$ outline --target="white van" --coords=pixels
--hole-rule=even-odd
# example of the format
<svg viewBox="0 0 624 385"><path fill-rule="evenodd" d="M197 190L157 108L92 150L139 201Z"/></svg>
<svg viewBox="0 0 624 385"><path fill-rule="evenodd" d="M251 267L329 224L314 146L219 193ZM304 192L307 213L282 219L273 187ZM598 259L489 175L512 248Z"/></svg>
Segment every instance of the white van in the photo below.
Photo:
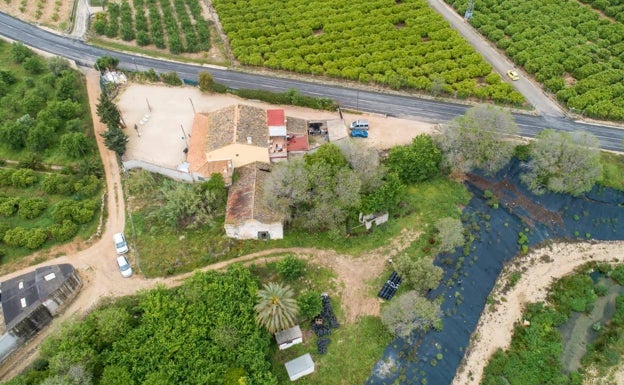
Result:
<svg viewBox="0 0 624 385"><path fill-rule="evenodd" d="M350 129L354 129L367 130L369 129L369 124L367 120L355 120L357 121L353 121L350 125Z"/></svg>
<svg viewBox="0 0 624 385"><path fill-rule="evenodd" d="M124 254L128 252L129 250L125 237L123 233L116 233L113 235L113 239L115 246L115 247L117 254Z"/></svg>

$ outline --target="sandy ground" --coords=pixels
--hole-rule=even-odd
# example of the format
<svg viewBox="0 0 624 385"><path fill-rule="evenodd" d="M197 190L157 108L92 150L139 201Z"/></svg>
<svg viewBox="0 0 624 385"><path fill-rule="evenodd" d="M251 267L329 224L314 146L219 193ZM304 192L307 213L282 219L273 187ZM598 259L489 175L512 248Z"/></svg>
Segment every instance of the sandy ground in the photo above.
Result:
<svg viewBox="0 0 624 385"><path fill-rule="evenodd" d="M129 138L125 159L135 159L172 168L174 168L187 159L183 151L186 145L185 135L191 134L194 112L211 112L235 104L241 103L255 106L265 109L283 108L287 116L310 120L340 119L338 113L291 106L278 106L260 102L247 100L232 95L212 94L203 94L195 87L172 87L138 84L128 84L116 100L127 127L125 131ZM398 144L408 144L414 136L423 133L432 133L435 129L435 125L413 120L405 120L377 115L344 113L344 118L347 125L352 121L358 119L368 119L370 124L368 139L356 139L380 149L386 149ZM133 129L136 124L137 130Z"/></svg>
<svg viewBox="0 0 624 385"><path fill-rule="evenodd" d="M548 288L553 281L572 272L575 268L590 261L620 262L624 260L622 252L624 245L623 241L615 242L559 244L555 244L535 250L520 260L515 261L513 267L499 277L495 288L503 288L507 279L512 271L521 271L526 268L521 278L509 292L501 294L500 289L493 291L493 295L499 298L504 296L507 300L498 304L491 310L488 306L483 312L475 332L472 337L470 348L467 352L462 366L458 371L452 385L478 385L482 379L483 370L489 359L497 349L506 349L510 343L514 324L521 321L522 310L527 302L545 301ZM616 383L624 384L624 376L620 367L619 373L615 373Z"/></svg>

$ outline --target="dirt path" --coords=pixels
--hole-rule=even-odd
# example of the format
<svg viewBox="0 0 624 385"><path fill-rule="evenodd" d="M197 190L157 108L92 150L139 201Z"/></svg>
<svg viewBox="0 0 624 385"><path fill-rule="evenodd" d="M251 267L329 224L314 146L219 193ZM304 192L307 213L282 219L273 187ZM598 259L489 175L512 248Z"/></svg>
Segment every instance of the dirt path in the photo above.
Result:
<svg viewBox="0 0 624 385"><path fill-rule="evenodd" d="M496 350L508 348L511 340L514 324L521 321L522 312L526 303L544 301L546 297L548 288L553 281L572 272L575 268L590 261L622 262L623 241L616 242L556 244L535 250L515 263L513 267L500 276L495 287L503 288L509 276L512 271L522 271L522 277L510 291L502 294L500 289L494 290L492 294L498 298L505 297L506 301L500 301L492 310L488 307L483 311L476 330L473 334L470 347L456 375L452 385L477 385L481 382L483 370L489 359ZM624 376L621 370L614 375L619 376L616 383L624 384Z"/></svg>

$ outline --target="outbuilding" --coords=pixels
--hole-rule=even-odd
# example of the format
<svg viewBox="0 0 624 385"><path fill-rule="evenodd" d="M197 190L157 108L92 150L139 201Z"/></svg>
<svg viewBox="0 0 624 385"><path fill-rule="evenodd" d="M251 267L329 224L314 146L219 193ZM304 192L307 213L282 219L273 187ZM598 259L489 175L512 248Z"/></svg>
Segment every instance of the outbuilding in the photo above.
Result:
<svg viewBox="0 0 624 385"><path fill-rule="evenodd" d="M302 333L300 327L297 325L293 327L276 333L275 334L275 338L277 343L280 350L286 349L296 344L302 343Z"/></svg>
<svg viewBox="0 0 624 385"><path fill-rule="evenodd" d="M291 381L294 381L306 375L313 373L315 370L315 365L310 354L308 353L288 362L285 365L288 374Z"/></svg>

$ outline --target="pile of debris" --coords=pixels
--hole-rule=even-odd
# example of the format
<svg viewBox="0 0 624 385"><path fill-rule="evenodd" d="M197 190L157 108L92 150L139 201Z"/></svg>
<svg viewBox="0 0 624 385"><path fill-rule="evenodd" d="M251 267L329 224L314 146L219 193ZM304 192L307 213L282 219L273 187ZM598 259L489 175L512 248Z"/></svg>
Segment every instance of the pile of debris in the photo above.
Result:
<svg viewBox="0 0 624 385"><path fill-rule="evenodd" d="M317 341L317 349L320 354L327 354L327 348L331 341L328 336L331 335L331 329L337 328L340 326L337 320L332 307L330 299L328 294L324 293L322 295L322 313L314 318L312 322L312 328L316 336L319 337Z"/></svg>

